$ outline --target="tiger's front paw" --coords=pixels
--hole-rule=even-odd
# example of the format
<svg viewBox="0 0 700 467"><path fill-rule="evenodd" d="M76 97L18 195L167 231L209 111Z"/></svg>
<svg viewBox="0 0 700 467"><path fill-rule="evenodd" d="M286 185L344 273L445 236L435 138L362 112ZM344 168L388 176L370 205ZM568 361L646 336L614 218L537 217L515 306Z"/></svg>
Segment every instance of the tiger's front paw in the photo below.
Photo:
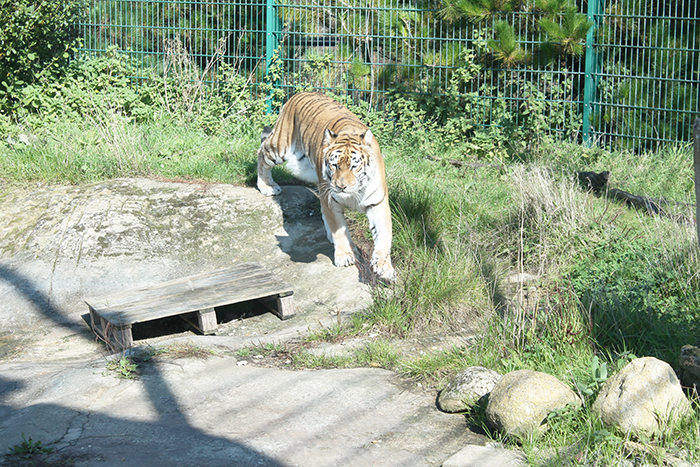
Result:
<svg viewBox="0 0 700 467"><path fill-rule="evenodd" d="M381 279L391 282L396 282L396 273L391 263L391 258L387 255L382 255L376 252L372 255L371 265L374 271Z"/></svg>
<svg viewBox="0 0 700 467"><path fill-rule="evenodd" d="M280 194L282 190L277 183L269 184L266 183L260 179L258 179L257 186L259 190L263 195L268 196L272 196Z"/></svg>
<svg viewBox="0 0 700 467"><path fill-rule="evenodd" d="M355 264L356 260L355 255L352 250L348 251L343 251L336 248L334 258L334 265L337 267L346 267Z"/></svg>

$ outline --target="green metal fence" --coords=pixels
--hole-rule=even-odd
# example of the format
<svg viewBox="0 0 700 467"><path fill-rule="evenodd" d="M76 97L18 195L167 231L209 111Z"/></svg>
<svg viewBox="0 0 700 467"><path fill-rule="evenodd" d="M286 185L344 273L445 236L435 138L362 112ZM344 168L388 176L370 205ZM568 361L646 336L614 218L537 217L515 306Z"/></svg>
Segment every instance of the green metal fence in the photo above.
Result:
<svg viewBox="0 0 700 467"><path fill-rule="evenodd" d="M258 89L271 65L278 62L283 70L275 84L288 95L301 89L330 90L376 109L387 109L398 96L412 96L434 111L433 119L446 118L446 112L468 115L473 128L532 126L541 118L553 132L598 145L643 149L661 144L690 142L692 121L700 114L700 1L580 0L575 6L554 2L498 2L503 11L460 10L456 1L378 0L264 0L238 1L92 0L89 20L83 26L85 41L83 53L101 53L112 45L131 54L146 67L161 67L167 54L180 47L203 69L214 62L228 62L250 78L252 89Z"/></svg>
<svg viewBox="0 0 700 467"><path fill-rule="evenodd" d="M91 0L87 20L80 25L83 31L84 43L80 53L88 56L105 53L111 46L129 54L142 66L144 74L135 78L145 78L148 69L162 67L168 54L186 50L188 58L204 69L212 60L222 57L226 62L255 74L256 82L261 81L265 71L264 63L266 38L265 0L240 1L156 0L139 1L131 0ZM258 66L262 59L262 67Z"/></svg>

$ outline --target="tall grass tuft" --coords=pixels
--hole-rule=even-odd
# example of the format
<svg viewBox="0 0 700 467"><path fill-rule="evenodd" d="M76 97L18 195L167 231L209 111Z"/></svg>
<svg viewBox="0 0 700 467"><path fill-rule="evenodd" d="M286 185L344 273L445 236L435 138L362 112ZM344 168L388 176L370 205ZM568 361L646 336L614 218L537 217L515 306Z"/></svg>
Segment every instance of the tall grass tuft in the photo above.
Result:
<svg viewBox="0 0 700 467"><path fill-rule="evenodd" d="M465 220L461 210L465 204L460 199L464 194L463 188L452 183L444 183L440 190L423 181L410 185L404 181L393 185L391 191L391 201L395 227L393 249L401 279L392 288L375 288L373 304L369 311L370 321L390 335L405 337L430 332L455 332L470 326L478 315L489 308L491 294L488 289L489 284L482 275L477 258L478 244L469 243L459 232L460 226Z"/></svg>

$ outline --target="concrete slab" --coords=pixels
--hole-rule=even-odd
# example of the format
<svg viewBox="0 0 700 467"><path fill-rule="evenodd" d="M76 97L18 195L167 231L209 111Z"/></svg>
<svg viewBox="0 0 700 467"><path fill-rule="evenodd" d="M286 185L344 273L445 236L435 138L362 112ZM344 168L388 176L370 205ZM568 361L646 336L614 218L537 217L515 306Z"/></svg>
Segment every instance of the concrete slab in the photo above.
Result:
<svg viewBox="0 0 700 467"><path fill-rule="evenodd" d="M22 434L51 447L54 453L33 458L30 465L17 456L0 458L0 465L109 466L113 465L186 466L437 466L468 444L483 444L484 438L469 431L463 416L442 414L435 407L435 394L399 380L393 372L377 369L294 371L245 365L234 353L243 346L290 343L319 326L328 326L364 308L370 301L368 266L335 269L315 196L304 187L284 187L282 196L267 199L251 188L125 179L82 186L1 186L0 200L0 446L2 451L22 442ZM125 381L105 372L107 349L95 339L85 319L84 297L101 295L189 275L244 261L258 261L294 286L298 315L284 322L265 310L252 309L220 324L215 336L202 336L185 329L155 334L153 329L142 330L136 345L158 346L185 340L198 347L219 349L211 358L157 359L141 364L139 379Z"/></svg>
<svg viewBox="0 0 700 467"><path fill-rule="evenodd" d="M213 357L207 360L182 360L152 365L136 380L119 380L104 374L102 362L97 360L89 367L18 363L7 363L0 367L4 395L0 436L8 446L20 444L22 432L57 449L58 458L84 459L79 465L226 466L270 465L329 466L421 466L440 465L445 451L459 449L460 444L479 440L470 435L459 418L438 412L429 394L406 390L391 372L379 369L293 371L237 365L234 357Z"/></svg>
<svg viewBox="0 0 700 467"><path fill-rule="evenodd" d="M526 458L522 453L506 449L489 446L472 445L468 445L452 456L443 463L442 467L522 467L527 465Z"/></svg>

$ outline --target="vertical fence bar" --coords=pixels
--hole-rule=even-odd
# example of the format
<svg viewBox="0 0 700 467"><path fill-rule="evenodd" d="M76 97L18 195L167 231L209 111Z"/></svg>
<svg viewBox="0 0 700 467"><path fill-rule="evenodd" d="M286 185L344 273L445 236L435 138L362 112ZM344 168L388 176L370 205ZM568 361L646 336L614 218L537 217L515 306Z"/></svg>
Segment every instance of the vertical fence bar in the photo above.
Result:
<svg viewBox="0 0 700 467"><path fill-rule="evenodd" d="M265 37L266 43L266 65L265 72L269 79L270 70L274 59L275 54L278 50L280 43L280 34L281 30L279 18L277 11L276 5L274 0L266 0L266 33ZM270 89L267 99L267 113L272 112L272 96L274 89ZM272 84L273 88L279 85L277 78Z"/></svg>
<svg viewBox="0 0 700 467"><path fill-rule="evenodd" d="M600 5L600 0L589 0L587 16L589 21L593 21L593 27L589 30L586 38L585 61L584 90L582 125L582 134L584 144L591 145L591 121L593 100L595 100L597 75L598 73L596 51L594 44L597 26L597 17Z"/></svg>

